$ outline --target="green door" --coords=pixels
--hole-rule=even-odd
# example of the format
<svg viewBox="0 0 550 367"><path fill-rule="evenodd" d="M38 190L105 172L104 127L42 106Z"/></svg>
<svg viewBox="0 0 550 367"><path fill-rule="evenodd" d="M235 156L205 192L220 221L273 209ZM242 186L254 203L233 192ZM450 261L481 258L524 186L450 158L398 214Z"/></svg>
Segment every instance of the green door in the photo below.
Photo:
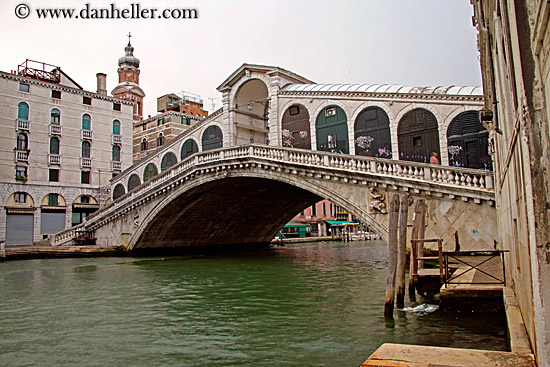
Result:
<svg viewBox="0 0 550 367"><path fill-rule="evenodd" d="M343 109L337 106L332 105L325 108L321 111L317 117L316 124L317 146L317 150L324 151L349 154L349 141L348 134L347 117Z"/></svg>

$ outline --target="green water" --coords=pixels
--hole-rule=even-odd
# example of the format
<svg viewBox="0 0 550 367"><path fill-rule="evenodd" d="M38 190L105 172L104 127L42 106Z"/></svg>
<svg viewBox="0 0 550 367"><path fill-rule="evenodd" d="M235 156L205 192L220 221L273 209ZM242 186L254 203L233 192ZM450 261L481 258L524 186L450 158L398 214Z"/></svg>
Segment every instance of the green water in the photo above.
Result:
<svg viewBox="0 0 550 367"><path fill-rule="evenodd" d="M336 366L358 366L382 343L389 342L506 350L505 324L502 317L443 316L436 313L425 316L397 311L394 325L386 323L383 318L387 248L381 241L305 244L255 252L181 257L26 260L0 263L0 366Z"/></svg>

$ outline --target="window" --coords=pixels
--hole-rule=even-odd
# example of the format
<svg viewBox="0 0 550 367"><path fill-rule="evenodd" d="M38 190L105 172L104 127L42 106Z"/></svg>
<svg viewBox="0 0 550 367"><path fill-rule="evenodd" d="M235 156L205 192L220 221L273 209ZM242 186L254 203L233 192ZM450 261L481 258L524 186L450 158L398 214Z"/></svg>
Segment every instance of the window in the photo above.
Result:
<svg viewBox="0 0 550 367"><path fill-rule="evenodd" d="M18 192L14 193L14 203L19 204L25 204L27 200L26 199L27 196L26 193L22 192Z"/></svg>
<svg viewBox="0 0 550 367"><path fill-rule="evenodd" d="M330 107L332 108L327 108L325 111L325 116L327 117L336 115L336 107Z"/></svg>
<svg viewBox="0 0 550 367"><path fill-rule="evenodd" d="M56 90L52 90L52 98L59 99L61 99L61 91Z"/></svg>
<svg viewBox="0 0 550 367"><path fill-rule="evenodd" d="M85 141L83 142L82 143L82 148L81 155L82 153L82 158L90 158L90 154L91 146L89 142Z"/></svg>
<svg viewBox="0 0 550 367"><path fill-rule="evenodd" d="M26 92L28 93L30 89L28 84L20 83L19 86L19 91Z"/></svg>
<svg viewBox="0 0 550 367"><path fill-rule="evenodd" d="M144 138L141 143L141 151L146 151L148 148L147 140L148 139Z"/></svg>
<svg viewBox="0 0 550 367"><path fill-rule="evenodd" d="M112 161L119 162L120 162L120 146L116 145L114 145L112 149Z"/></svg>
<svg viewBox="0 0 550 367"><path fill-rule="evenodd" d="M312 214L312 216L317 216L316 204L315 204L314 205L313 204L311 208Z"/></svg>
<svg viewBox="0 0 550 367"><path fill-rule="evenodd" d="M51 206L58 206L59 204L58 194L48 194L48 205Z"/></svg>
<svg viewBox="0 0 550 367"><path fill-rule="evenodd" d="M51 110L50 121L50 123L58 125L60 124L60 116L61 114L59 109L55 108Z"/></svg>
<svg viewBox="0 0 550 367"><path fill-rule="evenodd" d="M87 105L91 105L92 104L92 100L91 97L88 97L84 96L83 99L83 104Z"/></svg>
<svg viewBox="0 0 550 367"><path fill-rule="evenodd" d="M121 111L121 104L119 103L113 103L113 110L117 111Z"/></svg>
<svg viewBox="0 0 550 367"><path fill-rule="evenodd" d="M80 199L80 203L87 204L91 203L90 202L90 197L86 195L82 195Z"/></svg>
<svg viewBox="0 0 550 367"><path fill-rule="evenodd" d="M90 171L81 171L81 183L84 184L90 184Z"/></svg>
<svg viewBox="0 0 550 367"><path fill-rule="evenodd" d="M16 166L16 178L26 178L27 176L27 167L18 166L17 168Z"/></svg>
<svg viewBox="0 0 550 367"><path fill-rule="evenodd" d="M24 120L28 120L29 114L29 106L28 104L24 102L20 102L18 105L18 119Z"/></svg>
<svg viewBox="0 0 550 367"><path fill-rule="evenodd" d="M294 105L289 108L289 112L291 116L298 115L300 111L299 110L299 106Z"/></svg>
<svg viewBox="0 0 550 367"><path fill-rule="evenodd" d="M49 182L59 182L59 170L57 169L49 169Z"/></svg>
<svg viewBox="0 0 550 367"><path fill-rule="evenodd" d="M85 130L91 130L91 116L88 114L84 114L82 117L82 129Z"/></svg>
<svg viewBox="0 0 550 367"><path fill-rule="evenodd" d="M157 126L160 126L164 124L164 118L159 118L157 121Z"/></svg>
<svg viewBox="0 0 550 367"><path fill-rule="evenodd" d="M59 155L59 139L56 137L52 137L50 140L50 154L57 155Z"/></svg>
<svg viewBox="0 0 550 367"><path fill-rule="evenodd" d="M416 147L422 147L422 137L420 136L416 136L418 137L413 137L413 146Z"/></svg>
<svg viewBox="0 0 550 367"><path fill-rule="evenodd" d="M17 150L27 150L28 148L28 143L27 136L23 133L19 133L17 136Z"/></svg>
<svg viewBox="0 0 550 367"><path fill-rule="evenodd" d="M147 124L143 124L142 127L142 131L145 131L147 128Z"/></svg>
<svg viewBox="0 0 550 367"><path fill-rule="evenodd" d="M160 146L162 146L164 143L164 137L162 133L161 132L157 138L156 143L157 141L157 147Z"/></svg>
<svg viewBox="0 0 550 367"><path fill-rule="evenodd" d="M113 134L116 135L120 135L120 125L121 125L119 120L114 120L113 123Z"/></svg>
<svg viewBox="0 0 550 367"><path fill-rule="evenodd" d="M333 205L334 204L330 203L330 216L333 216Z"/></svg>
<svg viewBox="0 0 550 367"><path fill-rule="evenodd" d="M326 208L326 204L327 203L323 202L323 216L327 217L325 216L327 215Z"/></svg>
<svg viewBox="0 0 550 367"><path fill-rule="evenodd" d="M181 117L181 123L185 125L190 125L190 122L188 118Z"/></svg>

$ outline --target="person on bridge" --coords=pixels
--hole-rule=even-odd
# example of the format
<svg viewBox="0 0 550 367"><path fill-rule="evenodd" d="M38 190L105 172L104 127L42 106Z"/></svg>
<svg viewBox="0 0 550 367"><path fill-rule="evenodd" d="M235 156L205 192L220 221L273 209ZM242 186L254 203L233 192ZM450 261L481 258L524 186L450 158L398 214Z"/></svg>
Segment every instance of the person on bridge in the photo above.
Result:
<svg viewBox="0 0 550 367"><path fill-rule="evenodd" d="M437 152L433 152L431 157L430 159L430 163L433 164L440 164L440 162L438 158L438 154Z"/></svg>

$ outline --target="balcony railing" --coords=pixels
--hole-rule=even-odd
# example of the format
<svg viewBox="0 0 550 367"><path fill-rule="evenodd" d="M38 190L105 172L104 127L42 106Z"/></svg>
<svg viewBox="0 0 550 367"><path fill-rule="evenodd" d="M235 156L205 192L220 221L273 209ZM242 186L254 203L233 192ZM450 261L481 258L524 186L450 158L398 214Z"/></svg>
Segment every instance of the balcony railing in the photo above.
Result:
<svg viewBox="0 0 550 367"><path fill-rule="evenodd" d="M92 162L91 158L81 158L81 167L86 168L91 168Z"/></svg>
<svg viewBox="0 0 550 367"><path fill-rule="evenodd" d="M49 158L48 161L50 165L60 165L61 163L61 155L55 154L49 154Z"/></svg>
<svg viewBox="0 0 550 367"><path fill-rule="evenodd" d="M60 125L50 124L50 134L53 135L61 135L62 133L62 127Z"/></svg>
<svg viewBox="0 0 550 367"><path fill-rule="evenodd" d="M21 130L30 131L30 121L21 119L17 119L17 129Z"/></svg>
<svg viewBox="0 0 550 367"><path fill-rule="evenodd" d="M29 156L29 151L25 150L15 150L15 161L18 162L22 162L20 161L27 162L28 162Z"/></svg>
<svg viewBox="0 0 550 367"><path fill-rule="evenodd" d="M119 161L112 161L112 170L115 171L121 171L122 165L123 164Z"/></svg>
<svg viewBox="0 0 550 367"><path fill-rule="evenodd" d="M122 144L122 136L117 134L113 134L112 137L112 144Z"/></svg>
<svg viewBox="0 0 550 367"><path fill-rule="evenodd" d="M92 140L93 136L93 132L90 130L81 130L82 132L82 139Z"/></svg>

